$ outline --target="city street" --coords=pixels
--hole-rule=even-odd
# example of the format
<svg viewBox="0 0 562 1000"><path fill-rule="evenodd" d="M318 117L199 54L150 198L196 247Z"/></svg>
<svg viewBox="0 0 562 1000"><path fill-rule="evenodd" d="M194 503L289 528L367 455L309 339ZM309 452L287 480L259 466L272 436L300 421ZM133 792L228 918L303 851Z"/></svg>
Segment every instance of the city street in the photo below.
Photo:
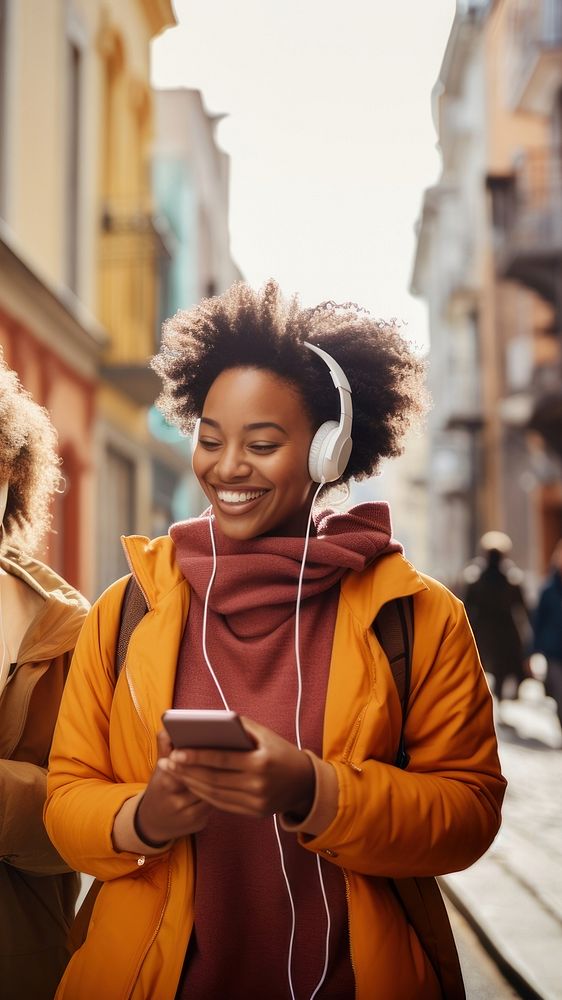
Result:
<svg viewBox="0 0 562 1000"><path fill-rule="evenodd" d="M501 974L496 963L487 952L468 922L448 900L447 907L458 950L466 992L467 1000L512 1000L522 996Z"/></svg>
<svg viewBox="0 0 562 1000"><path fill-rule="evenodd" d="M509 782L505 803L502 829L486 856L466 872L456 873L441 880L445 889L507 972L522 996L558 1000L562 999L562 975L560 961L562 942L562 735L552 699L545 698L542 683L529 679L522 684L517 701L502 701L495 707L503 771ZM484 988L468 995L475 998L500 996Z"/></svg>

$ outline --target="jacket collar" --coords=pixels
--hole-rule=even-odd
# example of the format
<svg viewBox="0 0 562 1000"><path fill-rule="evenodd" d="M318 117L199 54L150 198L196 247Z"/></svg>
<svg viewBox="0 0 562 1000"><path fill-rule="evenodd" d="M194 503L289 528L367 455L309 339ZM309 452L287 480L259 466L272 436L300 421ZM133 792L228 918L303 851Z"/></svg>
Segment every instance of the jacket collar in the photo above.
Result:
<svg viewBox="0 0 562 1000"><path fill-rule="evenodd" d="M369 628L383 605L393 599L412 595L429 588L425 580L401 553L392 553L381 557L361 573L350 572L344 577L341 587L341 597L349 606L353 615L359 622L363 628Z"/></svg>
<svg viewBox="0 0 562 1000"><path fill-rule="evenodd" d="M178 584L185 583L184 577L177 563L174 543L169 536L162 536L151 540L145 536L132 535L130 536L121 536L121 541L129 566L143 593L149 608L153 608L173 590Z"/></svg>
<svg viewBox="0 0 562 1000"><path fill-rule="evenodd" d="M73 649L84 619L89 609L89 602L74 588L45 564L34 558L14 550L9 550L0 556L0 566L7 572L19 578L42 598L42 604L22 639L17 662L36 662L47 660Z"/></svg>
<svg viewBox="0 0 562 1000"><path fill-rule="evenodd" d="M349 604L354 615L364 627L369 628L383 604L395 598L409 596L429 588L425 580L400 552L381 556L368 568L360 572L349 571L342 580L341 589L342 598ZM177 563L174 543L168 535L151 540L144 536L122 536L122 542L129 565L151 609L179 584L185 583L184 577Z"/></svg>

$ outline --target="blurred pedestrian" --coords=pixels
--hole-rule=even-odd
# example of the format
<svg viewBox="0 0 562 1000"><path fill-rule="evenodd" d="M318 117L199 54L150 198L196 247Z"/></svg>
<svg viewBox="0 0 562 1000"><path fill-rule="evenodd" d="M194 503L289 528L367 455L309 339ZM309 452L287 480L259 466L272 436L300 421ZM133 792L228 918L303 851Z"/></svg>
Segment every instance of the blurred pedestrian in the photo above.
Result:
<svg viewBox="0 0 562 1000"><path fill-rule="evenodd" d="M538 602L534 617L534 638L533 647L535 652L543 654L547 662L545 685L546 693L555 699L559 718L562 726L562 539L560 539L554 549L551 559L552 572L540 591Z"/></svg>
<svg viewBox="0 0 562 1000"><path fill-rule="evenodd" d="M460 997L453 946L446 965L432 962L430 947L450 937L446 916L424 939L409 921L398 883L468 866L485 851L498 830L503 792L488 689L461 603L439 583L417 574L393 539L387 504L364 503L347 512L313 508L327 484L372 475L383 457L400 453L405 428L424 405L423 366L396 329L354 306L326 303L309 310L285 299L271 281L258 293L241 283L168 321L154 366L163 380L162 412L182 432L195 431L193 468L210 506L203 516L174 525L166 538L125 538L129 564L149 608L132 635L117 684L115 650L126 578L109 588L93 608L77 645L51 755L46 825L70 863L103 881L86 940L71 961L60 988L60 1000L130 997L138 1000L275 997L349 1000ZM254 745L247 751L172 748L160 719L171 708L236 709ZM383 604L412 595L415 640L403 755L399 753L403 717L393 673L372 626Z"/></svg>
<svg viewBox="0 0 562 1000"><path fill-rule="evenodd" d="M79 880L49 841L42 816L46 792L46 768L60 700L73 649L88 606L79 593L33 555L49 521L49 506L60 478L55 433L47 415L22 388L15 373L6 366L0 352L0 851L0 995L3 1000L50 1000L68 960L66 940L73 914Z"/></svg>
<svg viewBox="0 0 562 1000"><path fill-rule="evenodd" d="M530 637L530 615L522 590L523 574L508 558L513 543L507 534L499 531L489 531L482 536L479 545L482 555L464 570L464 600L467 614L472 627L485 671L494 678L494 692L499 699L505 695L504 686L507 679L512 678L515 684L515 697L520 683L528 674L528 641Z"/></svg>

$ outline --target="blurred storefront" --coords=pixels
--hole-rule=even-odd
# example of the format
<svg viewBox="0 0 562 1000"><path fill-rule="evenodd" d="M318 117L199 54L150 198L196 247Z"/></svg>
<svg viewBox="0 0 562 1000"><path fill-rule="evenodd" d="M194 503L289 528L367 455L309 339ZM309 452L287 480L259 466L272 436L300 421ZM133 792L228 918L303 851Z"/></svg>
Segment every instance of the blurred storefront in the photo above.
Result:
<svg viewBox="0 0 562 1000"><path fill-rule="evenodd" d="M454 586L481 533L490 528L503 529L514 539L514 559L525 568L531 588L544 571L555 540L562 535L562 391L560 345L562 333L562 49L562 0L492 0L476 3L459 3L434 95L434 110L443 164L440 182L425 193L411 288L430 304L431 365L436 405L432 425L432 469L458 468L452 488L447 476L431 475L435 506L448 530L434 571Z"/></svg>

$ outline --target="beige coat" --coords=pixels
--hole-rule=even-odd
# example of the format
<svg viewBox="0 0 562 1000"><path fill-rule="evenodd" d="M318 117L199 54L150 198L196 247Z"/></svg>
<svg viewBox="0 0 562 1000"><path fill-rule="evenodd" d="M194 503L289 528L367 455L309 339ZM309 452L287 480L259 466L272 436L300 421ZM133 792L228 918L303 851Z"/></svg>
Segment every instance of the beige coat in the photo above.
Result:
<svg viewBox="0 0 562 1000"><path fill-rule="evenodd" d="M66 938L77 892L78 876L71 872L50 842L44 827L42 814L46 793L46 768L55 723L72 652L88 607L84 598L49 568L36 560L11 552L0 558L0 566L7 572L20 578L41 597L41 604L21 643L17 663L0 697L0 994L3 1000L46 1000L52 996L67 961Z"/></svg>

